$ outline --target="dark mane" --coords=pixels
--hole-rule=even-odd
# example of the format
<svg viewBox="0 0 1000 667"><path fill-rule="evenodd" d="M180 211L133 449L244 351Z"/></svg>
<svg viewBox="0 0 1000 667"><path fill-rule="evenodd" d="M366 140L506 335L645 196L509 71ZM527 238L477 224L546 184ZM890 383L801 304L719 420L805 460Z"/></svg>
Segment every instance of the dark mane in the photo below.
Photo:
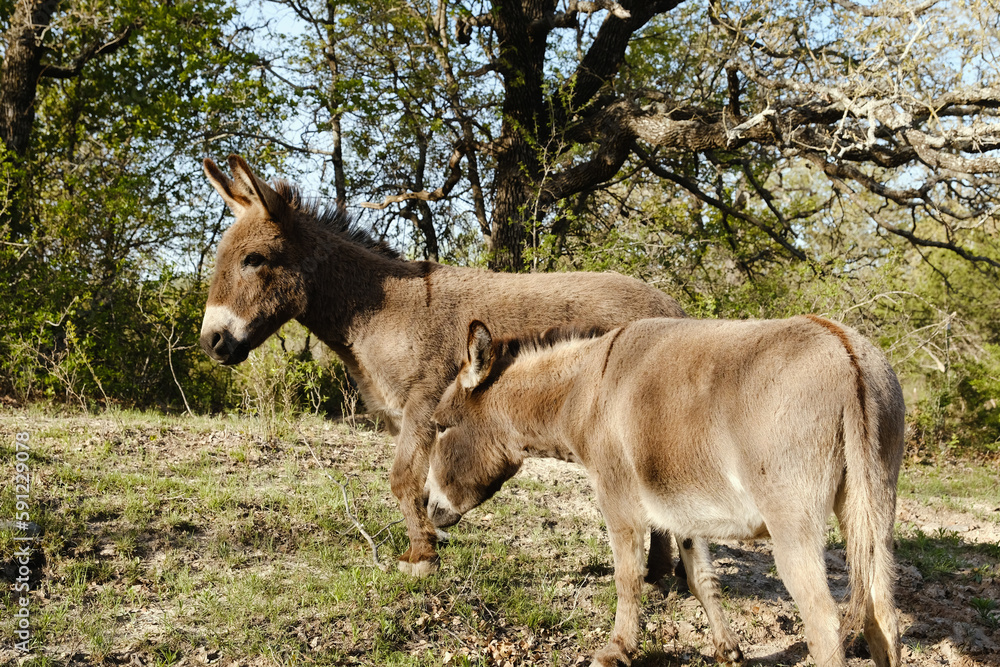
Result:
<svg viewBox="0 0 1000 667"><path fill-rule="evenodd" d="M384 241L375 239L369 231L353 225L351 220L345 209L341 206L329 207L322 206L318 200L309 200L303 197L298 186L282 179L276 179L272 184L273 189L294 209L312 218L321 225L335 232L350 242L360 245L382 256L394 259L400 259L399 253L393 249Z"/></svg>
<svg viewBox="0 0 1000 667"><path fill-rule="evenodd" d="M542 331L536 331L505 339L495 340L494 345L497 359L507 358L510 362L524 352L536 351L550 348L562 342L600 337L610 330L597 326L584 326L574 323L546 329Z"/></svg>
<svg viewBox="0 0 1000 667"><path fill-rule="evenodd" d="M603 335L610 330L595 326L583 326L573 323L566 325L528 333L510 338L493 340L494 361L491 366L488 375L472 390L474 394L480 394L490 388L504 372L522 353L550 348L562 342L595 338Z"/></svg>

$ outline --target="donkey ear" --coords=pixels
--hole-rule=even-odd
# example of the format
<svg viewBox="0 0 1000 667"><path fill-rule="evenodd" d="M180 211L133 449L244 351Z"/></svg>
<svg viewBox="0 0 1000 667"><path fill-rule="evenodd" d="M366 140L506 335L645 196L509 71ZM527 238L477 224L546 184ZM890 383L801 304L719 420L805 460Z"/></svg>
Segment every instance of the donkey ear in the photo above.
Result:
<svg viewBox="0 0 1000 667"><path fill-rule="evenodd" d="M230 167L235 179L250 195L254 199L260 203L275 222L285 221L288 206L285 200L272 188L265 182L254 174L251 168L243 158L232 153L228 159Z"/></svg>
<svg viewBox="0 0 1000 667"><path fill-rule="evenodd" d="M470 322L467 342L469 366L466 377L463 382L466 388L473 388L483 382L489 374L495 357L492 337L486 325L477 320Z"/></svg>
<svg viewBox="0 0 1000 667"><path fill-rule="evenodd" d="M206 158L203 162L204 171L210 182L223 199L234 215L239 216L252 205L252 201L229 177L225 175L211 159Z"/></svg>

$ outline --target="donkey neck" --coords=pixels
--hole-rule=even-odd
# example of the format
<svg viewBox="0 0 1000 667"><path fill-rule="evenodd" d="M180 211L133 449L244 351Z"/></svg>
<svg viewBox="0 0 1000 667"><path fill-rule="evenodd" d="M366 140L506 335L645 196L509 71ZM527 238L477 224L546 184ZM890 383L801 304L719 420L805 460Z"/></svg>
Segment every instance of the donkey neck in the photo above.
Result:
<svg viewBox="0 0 1000 667"><path fill-rule="evenodd" d="M387 307L387 301L401 291L422 289L422 278L428 272L423 263L388 257L349 240L330 230L318 229L311 253L304 266L307 284L308 304L305 312L297 318L305 326L324 342L336 349L351 346L367 321Z"/></svg>
<svg viewBox="0 0 1000 667"><path fill-rule="evenodd" d="M503 389L502 400L507 404L512 422L521 434L525 455L533 457L546 457L569 461L581 461L572 433L580 406L587 401L581 394L582 384L577 380L587 364L586 349L594 345L594 340L584 339L561 343L552 349L528 352L523 359L518 358L506 372L510 380Z"/></svg>

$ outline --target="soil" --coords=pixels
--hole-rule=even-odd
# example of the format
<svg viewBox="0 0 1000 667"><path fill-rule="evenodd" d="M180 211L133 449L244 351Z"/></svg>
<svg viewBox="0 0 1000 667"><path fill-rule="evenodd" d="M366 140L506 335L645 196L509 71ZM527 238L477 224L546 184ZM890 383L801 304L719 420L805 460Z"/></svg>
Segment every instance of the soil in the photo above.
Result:
<svg viewBox="0 0 1000 667"><path fill-rule="evenodd" d="M897 605L901 612L903 664L921 667L986 665L1000 667L1000 610L983 608L990 600L1000 603L1000 498L926 503L903 497L898 504ZM714 561L724 588L724 605L749 665L811 665L798 612L775 572L768 541L723 542L713 546ZM454 662L462 655L477 658L474 664L510 666L552 664L553 651L559 651L558 664L588 664L580 645L598 646L606 640L607 626L583 632L564 630L557 624L537 633L502 618L482 616L476 626L463 631L448 604L428 595L423 602L401 593L399 605L425 605L405 650L415 654L437 651L443 664ZM642 654L632 663L637 667L715 663L704 612L680 581L668 576L660 587L647 587ZM547 509L545 529L567 534L582 523L594 528L602 523L586 476L581 467L549 460L529 460L517 477L530 483L508 485L501 493ZM357 451L377 452L367 465L387 471L394 449L388 436L362 431L350 441L329 437L329 426L319 426L307 435L311 441L324 443L314 463L345 471L358 468ZM183 428L156 429L157 438L140 431L120 444L124 448L136 439L158 460L176 463L195 458L220 440L247 441L247 436L229 431L193 433ZM613 574L608 564L570 568L555 586L554 596L563 599L570 616L591 614L610 605L605 594ZM319 653L336 642L341 651L348 628L339 622L297 628L309 638L307 644ZM920 541L922 535L929 546L954 554L954 567L926 574L926 563L902 555ZM236 661L201 648L187 652L175 665L273 665L272 659L241 658ZM837 599L845 597L847 576L843 551L833 546L826 554L831 590ZM475 540L492 526L488 506L463 519L460 539ZM134 617L130 636L154 637L165 632L162 619L154 611ZM531 548L531 537L515 529L509 537L512 545L533 556L527 567L546 568L546 554ZM76 425L83 437L102 443L117 431L112 423ZM156 655L125 649L113 652L116 664L152 664ZM435 649L435 638L444 631L463 638L459 655ZM279 466L282 455L251 448L246 465ZM871 665L862 640L849 647L849 665ZM70 652L50 664L93 664L93 656ZM17 664L22 656L0 645L0 665ZM362 636L351 664L369 664ZM441 575L455 578L456 589L463 586L446 561ZM150 560L163 556L151 548ZM390 563L392 554L381 556Z"/></svg>
<svg viewBox="0 0 1000 667"><path fill-rule="evenodd" d="M1000 666L1000 618L990 613L991 622L982 617L971 602L975 597L1000 601L1000 565L995 558L965 549L959 571L927 581L916 566L898 558L896 601L900 612L903 664L924 667L944 665L968 666L979 665ZM797 610L775 571L768 540L721 542L714 547L714 562L727 597L726 610L749 664L786 665L811 664ZM979 544L1000 546L1000 497L989 503L972 503L968 510L930 506L902 497L897 507L897 526L929 535L948 535L964 546ZM699 603L688 595L681 604L684 619L673 623L647 615L647 631L663 642L663 652L687 663L683 652L694 646L710 664L713 651ZM587 512L596 519L600 516L590 497L589 483L581 467L550 460L529 460L519 474L546 484L556 483L579 491L571 497L561 494L559 510L575 517ZM831 590L838 600L847 594L847 573L843 549L828 549L826 561ZM871 665L864 642L858 639L849 650L849 665ZM669 587L677 583L667 579L661 593L667 596L682 594ZM654 655L636 665L664 664Z"/></svg>

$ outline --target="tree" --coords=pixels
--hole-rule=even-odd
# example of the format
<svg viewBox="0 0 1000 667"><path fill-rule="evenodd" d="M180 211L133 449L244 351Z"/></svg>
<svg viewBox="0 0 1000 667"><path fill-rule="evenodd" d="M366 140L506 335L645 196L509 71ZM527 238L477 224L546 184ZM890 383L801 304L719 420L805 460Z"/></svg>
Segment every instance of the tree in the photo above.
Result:
<svg viewBox="0 0 1000 667"><path fill-rule="evenodd" d="M61 26L52 24L60 3L50 0L29 0L25 2L14 2L13 13L5 15L4 51L0 71L0 140L4 148L5 172L15 171L18 163L26 157L36 114L36 103L39 81L44 77L52 79L69 79L79 76L86 64L96 58L113 53L126 43L138 22L134 21L113 27L98 16L87 17L98 26L96 30L88 30L81 45L60 39ZM30 228L24 214L25 198L16 191L10 196L10 206L5 213L15 237L23 236ZM76 49L70 57L63 50Z"/></svg>
<svg viewBox="0 0 1000 667"><path fill-rule="evenodd" d="M166 3L132 0L126 2L50 3L37 1L0 4L0 22L3 26L2 152L4 157L0 196L0 271L0 392L17 385L119 400L181 400L174 372L197 371L202 358L179 338L194 339L203 300L199 278L209 245L223 223L216 210L208 214L210 188L201 175L200 160L210 150L251 150L268 159L259 145L232 138L228 131L239 126L278 127L286 100L277 103L252 75L257 58L243 48L251 29L225 1L206 0Z"/></svg>
<svg viewBox="0 0 1000 667"><path fill-rule="evenodd" d="M328 4L339 9L321 12L304 0L284 1L318 33L322 53L338 53L340 68L326 79L341 130L363 162L372 152L359 144L391 143L382 155L403 170L356 184L371 193L387 193L375 206L415 220L425 239L430 239L429 204L466 199L458 208L475 216L491 249L493 267L515 271L525 268L524 250L565 229L567 212L579 216L613 183L640 174L722 213L728 226L762 232L779 255L796 261L817 260L805 243L804 229L843 214L845 202L860 206L875 234L898 237L918 248L943 248L992 271L1000 266L996 237L999 130L993 121L999 107L997 11L983 0L880 3L876 9L851 2L680 2L676 0L514 0L425 4L404 0ZM813 192L824 194L804 209L780 185L782 175L810 169Z"/></svg>

